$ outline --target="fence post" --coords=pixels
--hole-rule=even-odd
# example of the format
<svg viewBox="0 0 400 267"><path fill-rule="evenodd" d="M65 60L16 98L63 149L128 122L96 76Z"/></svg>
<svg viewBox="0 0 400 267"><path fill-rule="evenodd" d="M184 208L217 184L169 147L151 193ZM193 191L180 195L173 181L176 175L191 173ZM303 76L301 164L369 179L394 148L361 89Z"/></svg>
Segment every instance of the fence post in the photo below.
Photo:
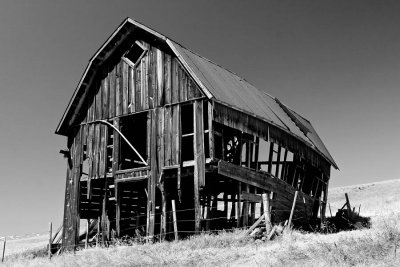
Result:
<svg viewBox="0 0 400 267"><path fill-rule="evenodd" d="M85 242L85 246L86 250L88 248L89 234L90 223L90 219L87 219L86 228L86 233Z"/></svg>
<svg viewBox="0 0 400 267"><path fill-rule="evenodd" d="M269 193L266 193L262 194L262 195L264 211L264 217L266 226L266 230L268 233L270 232L272 228L271 221L270 209L270 205L269 201L270 195Z"/></svg>
<svg viewBox="0 0 400 267"><path fill-rule="evenodd" d="M172 204L173 219L173 223L175 239L176 241L178 240L178 236L177 221L176 211L175 200L173 199L171 200Z"/></svg>
<svg viewBox="0 0 400 267"><path fill-rule="evenodd" d="M52 252L51 254L52 238L52 222L50 222L49 225L49 241L48 254L49 260L51 260Z"/></svg>
<svg viewBox="0 0 400 267"><path fill-rule="evenodd" d="M6 237L4 237L3 251L2 256L2 262L4 262L5 251L6 245Z"/></svg>
<svg viewBox="0 0 400 267"><path fill-rule="evenodd" d="M291 229L291 226L293 215L295 208L297 198L298 192L297 190L296 190L293 202L291 211L288 223L288 229Z"/></svg>
<svg viewBox="0 0 400 267"><path fill-rule="evenodd" d="M350 220L351 216L351 207L350 202L348 196L348 195L349 194L345 193L346 202L348 217Z"/></svg>

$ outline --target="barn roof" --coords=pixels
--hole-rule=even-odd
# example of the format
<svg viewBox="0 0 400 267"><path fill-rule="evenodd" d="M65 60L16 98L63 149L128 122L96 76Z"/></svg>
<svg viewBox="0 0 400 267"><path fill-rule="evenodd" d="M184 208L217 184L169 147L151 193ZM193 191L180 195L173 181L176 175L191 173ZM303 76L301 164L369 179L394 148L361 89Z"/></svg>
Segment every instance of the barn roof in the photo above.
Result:
<svg viewBox="0 0 400 267"><path fill-rule="evenodd" d="M157 40L167 44L175 54L194 80L196 81L203 92L208 98L225 105L263 120L285 131L303 142L325 158L331 165L338 169L337 165L309 121L292 110L275 98L268 94L258 89L245 80L234 73L203 57L187 49L178 43L132 19L127 18L108 39L90 60L88 65L81 79L57 128L56 133L61 134L66 134L66 129L70 126L67 121L73 121L74 114L73 109L79 109L83 103L83 99L87 93L89 86L97 69L107 58L112 52L114 47L123 42L136 28L151 34Z"/></svg>

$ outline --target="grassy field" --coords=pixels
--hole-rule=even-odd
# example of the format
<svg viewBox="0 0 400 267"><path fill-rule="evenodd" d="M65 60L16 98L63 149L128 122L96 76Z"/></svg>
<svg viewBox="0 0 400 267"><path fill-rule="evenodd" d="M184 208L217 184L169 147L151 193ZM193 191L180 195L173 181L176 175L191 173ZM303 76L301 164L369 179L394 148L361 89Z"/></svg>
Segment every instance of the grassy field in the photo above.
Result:
<svg viewBox="0 0 400 267"><path fill-rule="evenodd" d="M243 237L243 232L237 231L232 233L224 232L217 235L211 235L205 234L181 241L107 248L94 248L54 257L51 261L44 257L36 257L37 249L20 253L13 253L6 255L5 266L159 266L163 265L176 266L287 266L400 266L400 256L397 251L400 247L400 207L398 197L400 193L400 180L330 189L329 201L333 211L345 203L344 192L348 193L351 203L357 209L361 203L361 215L372 217L372 228L326 235L322 234L293 231L266 243ZM33 243L39 246L40 240L36 239ZM24 240L19 240L22 248Z"/></svg>

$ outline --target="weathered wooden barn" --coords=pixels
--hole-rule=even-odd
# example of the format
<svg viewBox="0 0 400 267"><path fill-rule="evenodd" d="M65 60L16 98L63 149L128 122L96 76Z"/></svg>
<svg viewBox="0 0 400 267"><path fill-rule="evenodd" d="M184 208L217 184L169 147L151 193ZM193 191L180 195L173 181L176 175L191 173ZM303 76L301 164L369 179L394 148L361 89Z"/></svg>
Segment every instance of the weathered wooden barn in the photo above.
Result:
<svg viewBox="0 0 400 267"><path fill-rule="evenodd" d="M112 236L140 236L167 238L172 228L171 199L176 201L178 231L181 235L193 233L206 229L217 229L247 226L258 217L263 207L259 203L260 194L270 192L272 220L276 222L284 221L289 215L295 191L300 191L293 222L312 219L325 212L331 166L337 168L336 164L309 121L272 96L256 88L242 78L207 59L187 49L165 36L127 17L91 59L79 83L57 128L56 133L68 137L67 150L62 151L68 158L62 240L63 247L76 246L79 241L80 220L94 221L100 219L103 238L108 239Z"/></svg>

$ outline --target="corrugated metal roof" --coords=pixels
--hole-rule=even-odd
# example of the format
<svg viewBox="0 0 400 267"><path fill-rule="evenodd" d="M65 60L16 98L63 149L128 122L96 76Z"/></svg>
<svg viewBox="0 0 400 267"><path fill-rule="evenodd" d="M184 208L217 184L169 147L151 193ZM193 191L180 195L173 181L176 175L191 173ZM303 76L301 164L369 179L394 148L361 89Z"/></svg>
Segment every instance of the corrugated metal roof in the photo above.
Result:
<svg viewBox="0 0 400 267"><path fill-rule="evenodd" d="M289 132L293 135L301 139L306 143L324 155L329 162L336 168L338 167L313 127L310 122L288 108L284 109L281 102L275 98L258 89L236 74L197 54L187 49L175 42L168 40L174 51L176 51L194 74L200 80L202 85L209 91L218 103L227 104L268 121L272 124L281 128Z"/></svg>

